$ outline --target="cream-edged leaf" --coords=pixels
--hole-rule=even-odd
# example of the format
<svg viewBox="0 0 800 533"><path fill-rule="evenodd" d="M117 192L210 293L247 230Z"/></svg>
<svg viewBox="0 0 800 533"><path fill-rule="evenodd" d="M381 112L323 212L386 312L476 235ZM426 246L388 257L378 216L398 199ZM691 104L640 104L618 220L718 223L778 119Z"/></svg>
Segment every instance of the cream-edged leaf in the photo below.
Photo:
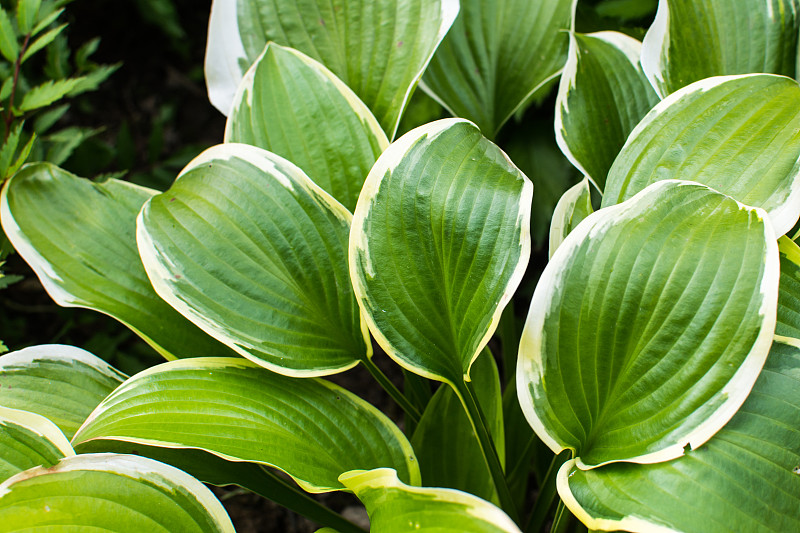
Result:
<svg viewBox="0 0 800 533"><path fill-rule="evenodd" d="M269 43L245 76L238 88L226 126L225 141L248 144L266 149L291 161L304 170L310 178L350 210L354 208L364 180L378 156L389 144L385 134L371 112L352 90L321 64L296 50Z"/></svg>
<svg viewBox="0 0 800 533"><path fill-rule="evenodd" d="M559 200L555 207L551 221L549 236L549 256L551 257L567 236L579 223L593 212L591 201L590 183L588 177L566 191Z"/></svg>
<svg viewBox="0 0 800 533"><path fill-rule="evenodd" d="M384 533L401 533L409 531L441 532L454 531L489 533L520 533L520 529L503 511L492 504L471 494L451 489L411 487L401 482L393 470L383 468L369 471L355 471L342 475L340 480L366 505L372 530Z"/></svg>
<svg viewBox="0 0 800 533"><path fill-rule="evenodd" d="M579 467L586 468L616 461L651 463L671 459L703 444L731 418L747 396L767 356L773 337L778 295L779 261L775 235L763 210L746 206L694 182L664 181L653 184L632 199L589 215L564 241L546 267L536 287L520 345L517 385L522 411L537 434L556 454L565 448L575 450Z"/></svg>
<svg viewBox="0 0 800 533"><path fill-rule="evenodd" d="M54 465L63 457L76 454L66 438L59 428L49 420L38 414L0 406L0 482L24 470L41 465L47 467Z"/></svg>
<svg viewBox="0 0 800 533"><path fill-rule="evenodd" d="M39 345L8 353L0 356L0 406L36 413L53 422L67 437L71 437L96 406L121 383L125 380L126 376L89 352L75 347L63 345Z"/></svg>
<svg viewBox="0 0 800 533"><path fill-rule="evenodd" d="M234 533L234 528L222 505L204 485L189 475L173 467L140 456L107 454L88 454L64 458L52 468L36 467L20 473L0 484L0 518L4 531L49 530L140 532L145 531L160 532L212 533L217 532Z"/></svg>
<svg viewBox="0 0 800 533"><path fill-rule="evenodd" d="M659 99L644 75L639 60L641 45L639 41L622 33L606 31L589 34L571 33L569 55L560 79L555 111L555 132L558 145L571 162L586 175L602 193L608 171L631 131Z"/></svg>
<svg viewBox="0 0 800 533"><path fill-rule="evenodd" d="M558 484L559 492L570 510L593 530L623 530L636 532L679 531L711 533L737 531L759 532L795 531L800 528L800 477L797 472L800 464L800 340L776 337L768 359L748 399L734 417L706 444L673 461L650 465L614 464L583 472L567 462L559 473Z"/></svg>
<svg viewBox="0 0 800 533"><path fill-rule="evenodd" d="M642 65L648 78L662 97L696 81L715 76L754 73L770 73L794 76L797 53L798 31L800 27L800 1L790 0L660 0L656 16L643 41Z"/></svg>
<svg viewBox="0 0 800 533"><path fill-rule="evenodd" d="M320 492L343 489L337 476L352 469L387 467L397 469L404 480L413 484L419 484L419 471L413 450L401 431L384 415L370 404L342 388L321 379L296 379L273 373L245 359L225 358L196 358L165 363L133 376L101 403L74 437L73 442L79 451L81 444L104 439L170 448L191 448L203 450L227 460L253 462L273 466L289 474L307 491Z"/></svg>
<svg viewBox="0 0 800 533"><path fill-rule="evenodd" d="M349 280L347 248L351 214L289 161L257 147L228 142L209 149L189 163L169 190L148 200L139 217L137 238L143 263L157 293L196 325L244 356L276 372L289 375L318 376L344 371L371 355L371 346Z"/></svg>
<svg viewBox="0 0 800 533"><path fill-rule="evenodd" d="M167 359L207 355L230 355L226 348L203 333L175 311L156 294L148 279L136 249L135 222L139 209L156 191L114 179L99 183L77 177L49 163L38 163L25 167L7 182L0 197L0 213L3 229L16 250L32 268L49 294L59 305L92 309L113 317L130 328Z"/></svg>
<svg viewBox="0 0 800 533"><path fill-rule="evenodd" d="M664 179L680 179L697 181L732 197L745 204L762 208L767 211L778 235L782 235L792 228L800 215L800 87L794 79L766 74L716 77L699 81L674 93L653 108L632 132L609 172L602 203L603 208L630 198L650 184Z"/></svg>
<svg viewBox="0 0 800 533"><path fill-rule="evenodd" d="M475 125L460 119L445 119L416 128L396 141L382 154L369 174L356 209L350 239L350 270L356 295L374 336L387 353L402 366L425 377L457 384L469 375L470 367L496 328L502 311L522 278L530 253L529 227L533 186L498 147L483 137Z"/></svg>

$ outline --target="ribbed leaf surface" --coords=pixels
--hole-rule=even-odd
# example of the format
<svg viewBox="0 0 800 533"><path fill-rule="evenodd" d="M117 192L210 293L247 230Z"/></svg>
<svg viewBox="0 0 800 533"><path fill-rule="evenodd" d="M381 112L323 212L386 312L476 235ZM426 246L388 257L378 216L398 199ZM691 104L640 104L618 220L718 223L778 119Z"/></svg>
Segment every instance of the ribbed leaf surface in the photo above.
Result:
<svg viewBox="0 0 800 533"><path fill-rule="evenodd" d="M100 184L79 178L51 164L41 163L28 166L7 182L0 198L0 212L3 228L15 248L36 273L48 293L60 306L92 308L124 323L166 358L231 354L222 345L205 335L157 296L146 275L138 254L135 241L135 219L140 208L156 191L113 179Z"/></svg>
<svg viewBox="0 0 800 533"><path fill-rule="evenodd" d="M71 346L59 345L42 345L27 348L0 356L0 406L33 412L43 416L54 423L70 439L77 429L97 405L120 384L125 380L126 376L89 352Z"/></svg>
<svg viewBox="0 0 800 533"><path fill-rule="evenodd" d="M495 503L499 502L494 484L483 457L478 439L459 399L452 387L442 386L436 392L428 404L411 441L418 459L424 485L431 487L448 487L464 491ZM474 362L473 381L477 398L486 417L493 440L503 463L505 448L502 403L502 395L497 367L492 355L484 351Z"/></svg>
<svg viewBox="0 0 800 533"><path fill-rule="evenodd" d="M644 39L642 65L647 76L660 94L665 96L691 83L708 77L762 72L794 76L800 20L800 2L796 0L765 0L757 2L750 0L660 0L656 18Z"/></svg>
<svg viewBox="0 0 800 533"><path fill-rule="evenodd" d="M549 256L551 257L567 236L579 223L593 212L591 201L591 194L589 182L589 178L586 178L566 191L559 200L555 207L550 225L549 238Z"/></svg>
<svg viewBox="0 0 800 533"><path fill-rule="evenodd" d="M784 236L779 239L780 271L780 284L777 315L776 334L800 339L800 247L788 237Z"/></svg>
<svg viewBox="0 0 800 533"><path fill-rule="evenodd" d="M416 530L433 533L448 533L456 531L488 533L520 533L519 528L503 511L486 501L467 493L450 489L411 487L401 482L394 471L385 468L365 472L361 471L353 472L341 476L342 481L365 505L369 514L371 530L386 533L401 533Z"/></svg>
<svg viewBox="0 0 800 533"><path fill-rule="evenodd" d="M233 525L221 504L205 486L184 472L153 460L131 455L92 454L65 458L53 468L36 467L21 473L0 484L0 522L6 532L39 530L58 531L97 531L170 533L179 531L189 533L234 532Z"/></svg>
<svg viewBox="0 0 800 533"><path fill-rule="evenodd" d="M496 145L485 139L474 125L463 120L447 119L416 128L391 145L380 157L368 177L355 213L350 239L351 274L357 297L378 342L391 357L420 375L459 384L497 326L502 309L510 299L526 267L530 252L529 228L532 185Z"/></svg>
<svg viewBox="0 0 800 533"><path fill-rule="evenodd" d="M376 408L340 387L319 379L295 379L273 373L243 359L221 358L201 358L191 361L176 361L154 367L133 377L100 404L74 438L75 446L96 439L106 439L175 448L198 448L232 461L248 461L270 465L287 472L306 490L319 492L342 489L337 476L352 469L390 467L397 469L404 480L419 484L419 472L412 448L399 429Z"/></svg>
<svg viewBox="0 0 800 533"><path fill-rule="evenodd" d="M24 470L41 465L49 467L55 464L64 457L74 455L75 453L64 435L51 421L37 414L4 407L0 407L0 482Z"/></svg>
<svg viewBox="0 0 800 533"><path fill-rule="evenodd" d="M576 167L592 180L599 190L603 190L609 169L633 128L659 100L652 87L645 77L639 61L641 43L626 35L615 32L601 32L590 34L571 34L569 56L560 80L555 115L556 140L564 153Z"/></svg>
<svg viewBox="0 0 800 533"><path fill-rule="evenodd" d="M504 123L536 90L560 71L566 59L568 45L567 30L571 28L574 5L574 0L504 0L489 2L481 0L462 0L460 13L435 55L423 77L424 88L433 95L455 116L466 118L476 123L487 137L493 138Z"/></svg>
<svg viewBox="0 0 800 533"><path fill-rule="evenodd" d="M592 529L637 531L672 530L702 533L739 531L756 532L780 532L800 530L800 477L797 473L800 462L800 340L777 337L765 366L748 399L730 422L705 445L674 461L653 465L615 464L584 472L565 464L559 474L559 491L570 509Z"/></svg>
<svg viewBox="0 0 800 533"><path fill-rule="evenodd" d="M305 376L335 373L351 367L370 354L371 348L349 280L347 250L351 213L316 185L296 166L280 157L253 146L231 143L212 147L190 163L169 190L146 203L139 218L138 243L145 267L158 294L198 326L239 353L276 372Z"/></svg>
<svg viewBox="0 0 800 533"><path fill-rule="evenodd" d="M225 142L244 143L264 148L293 162L305 171L309 177L349 209L353 210L365 178L378 156L389 145L386 136L371 112L346 85L320 63L297 51L270 43L245 76L234 99L233 108L227 120Z"/></svg>
<svg viewBox="0 0 800 533"><path fill-rule="evenodd" d="M347 84L373 112L390 138L394 136L399 120L412 92L434 52L457 15L459 3L455 0L374 0L369 2L348 0L215 0L212 10L206 61L206 77L213 104L225 114L230 108L230 98L245 69L252 64L270 41L294 48L321 62Z"/></svg>
<svg viewBox="0 0 800 533"><path fill-rule="evenodd" d="M657 462L680 456L687 445L697 448L729 420L747 396L768 353L774 330L778 291L778 253L773 232L762 210L747 207L706 187L690 182L664 181L651 186L629 201L591 214L566 239L547 265L534 294L519 350L518 385L521 406L535 431L554 452L569 448L576 451L579 466L593 466L612 461Z"/></svg>
<svg viewBox="0 0 800 533"><path fill-rule="evenodd" d="M653 182L666 179L685 179L703 183L748 205L760 207L767 211L778 235L786 233L797 221L800 211L800 88L795 80L773 75L750 75L712 78L695 83L673 94L655 107L634 129L609 172L602 205L609 206L628 199Z"/></svg>

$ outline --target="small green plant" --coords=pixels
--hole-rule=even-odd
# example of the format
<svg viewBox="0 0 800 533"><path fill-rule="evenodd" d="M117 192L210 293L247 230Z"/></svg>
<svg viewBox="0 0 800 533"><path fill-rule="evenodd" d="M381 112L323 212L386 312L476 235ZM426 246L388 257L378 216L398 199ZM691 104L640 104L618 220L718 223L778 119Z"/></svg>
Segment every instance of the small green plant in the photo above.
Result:
<svg viewBox="0 0 800 533"><path fill-rule="evenodd" d="M169 361L128 378L81 349L62 346L34 347L0 356L0 448L21 450L0 474L0 522L13 528L55 524L139 530L155 521L168 530L230 531L233 525L198 481L244 486L341 533L363 530L306 494L348 490L363 502L374 532L433 531L790 531L800 529L800 247L787 235L800 217L800 88L795 77L800 2L775 0L758 8L743 0L663 0L643 42L618 32L580 33L574 30L577 2L433 0L357 2L216 1L212 8L206 69L211 101L228 116L223 143L200 153L163 193L117 180L93 183L44 162L23 167L2 189L0 212L3 228L57 303L105 312L131 328ZM562 194L549 225L549 262L539 276L521 332L510 305L530 270L533 184L492 139L503 140L504 125L560 74L554 117L556 143L585 178ZM402 427L358 396L324 378L359 365L366 368L406 414ZM395 139L401 117L417 84L457 117L426 123ZM402 392L374 363L373 340L406 374ZM607 1L592 7L607 15L630 4Z"/></svg>
<svg viewBox="0 0 800 533"><path fill-rule="evenodd" d="M6 180L27 161L48 161L61 165L83 141L97 132L91 129L74 127L53 131L57 123L70 109L68 99L94 90L117 69L119 65L98 65L90 61L100 42L96 40L89 41L75 50L73 58L65 37L65 31L68 25L60 20L68 0L17 0L0 4L0 81L0 106L2 110L2 124L0 128L3 141L0 151L0 179Z"/></svg>

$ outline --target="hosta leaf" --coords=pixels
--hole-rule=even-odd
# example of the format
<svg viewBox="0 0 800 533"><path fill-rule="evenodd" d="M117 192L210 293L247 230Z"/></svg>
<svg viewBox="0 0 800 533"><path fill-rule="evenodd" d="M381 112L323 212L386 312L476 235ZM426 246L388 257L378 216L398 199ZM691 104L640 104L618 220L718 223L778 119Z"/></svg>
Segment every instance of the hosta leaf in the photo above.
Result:
<svg viewBox="0 0 800 533"><path fill-rule="evenodd" d="M593 212L591 201L591 192L588 178L584 178L581 182L567 190L556 205L551 221L549 236L549 256L551 257L567 236L579 223Z"/></svg>
<svg viewBox="0 0 800 533"><path fill-rule="evenodd" d="M603 190L609 169L633 128L659 100L643 73L639 61L641 43L626 35L615 32L600 32L591 34L571 34L569 56L561 77L555 111L555 133L559 146L572 163L594 182L599 190Z"/></svg>
<svg viewBox="0 0 800 533"><path fill-rule="evenodd" d="M411 441L419 462L423 481L426 486L447 487L465 491L487 500L498 503L495 487L483 457L476 435L460 401L452 387L442 385L429 402ZM479 402L490 426L490 432L503 462L505 449L503 425L502 396L497 366L491 354L485 351L474 362L473 382Z"/></svg>
<svg viewBox="0 0 800 533"><path fill-rule="evenodd" d="M0 406L0 481L4 481L13 475L33 467L41 465L48 467L53 465L66 456L74 455L75 453L64 435L51 421L37 414L4 407Z"/></svg>
<svg viewBox="0 0 800 533"><path fill-rule="evenodd" d="M138 456L106 454L92 454L65 458L52 468L36 467L16 475L0 485L0 517L5 531L27 531L31 529L134 532L234 532L233 525L221 504L205 486L187 474L170 466Z"/></svg>
<svg viewBox="0 0 800 533"><path fill-rule="evenodd" d="M350 238L350 266L355 291L375 337L388 354L406 368L423 376L456 384L462 380L496 328L501 313L519 283L530 254L529 226L532 185L495 144L485 139L475 125L460 119L446 119L416 128L391 145L378 160L367 179L355 213Z"/></svg>
<svg viewBox="0 0 800 533"><path fill-rule="evenodd" d="M797 473L800 462L800 340L777 337L765 366L748 399L730 422L703 446L674 461L653 465L611 464L589 471L580 471L567 462L559 473L559 491L570 509L591 529L639 531L679 531L711 533L737 531L759 532L778 531L797 531L800 527L800 477Z"/></svg>
<svg viewBox="0 0 800 533"><path fill-rule="evenodd" d="M786 236L782 236L779 240L780 272L780 284L777 315L776 334L800 339L800 247Z"/></svg>
<svg viewBox="0 0 800 533"><path fill-rule="evenodd" d="M490 503L471 494L451 489L411 487L401 482L391 469L383 468L370 471L356 471L342 475L341 480L366 506L370 519L371 530L386 533L401 533L416 530L433 533L442 533L456 531L490 533L520 533L519 528L504 512Z"/></svg>
<svg viewBox="0 0 800 533"><path fill-rule="evenodd" d="M101 403L73 439L76 446L94 439L107 439L174 448L198 448L232 461L249 461L273 466L287 472L306 490L318 492L342 489L337 476L352 469L391 467L399 470L403 479L414 484L419 484L419 472L413 450L399 429L376 408L340 387L319 379L295 379L270 372L244 359L222 358L200 358L162 364L134 376Z"/></svg>
<svg viewBox="0 0 800 533"><path fill-rule="evenodd" d="M104 313L122 322L140 336L167 359L179 357L230 354L225 347L205 335L157 296L145 274L135 244L135 218L142 204L157 192L111 178L104 183L95 183L75 176L50 164L42 163L28 166L7 182L0 198L0 212L3 228L15 248L35 272L50 296L60 305L70 307L84 307Z"/></svg>
<svg viewBox="0 0 800 533"><path fill-rule="evenodd" d="M535 290L520 347L518 386L522 408L535 431L552 450L575 449L581 468L613 461L658 462L680 456L687 445L694 449L706 441L731 418L748 394L767 355L774 330L778 288L778 253L774 233L762 209L747 207L704 186L690 182L665 181L654 184L628 202L593 213L569 235L548 264Z"/></svg>
<svg viewBox="0 0 800 533"><path fill-rule="evenodd" d="M298 167L278 156L253 146L231 143L210 148L190 163L167 192L154 197L143 207L138 224L138 244L145 268L158 294L203 330L259 364L279 373L308 376L330 374L347 369L372 354L365 328L348 278L347 245L351 215L344 207L313 183Z"/></svg>
<svg viewBox="0 0 800 533"><path fill-rule="evenodd" d="M92 354L81 349L64 345L41 345L27 348L0 356L0 405L11 408L38 413L52 421L67 437L71 437L86 418L103 399L125 380L126 376Z"/></svg>
<svg viewBox="0 0 800 533"><path fill-rule="evenodd" d="M500 2L488 2L480 0L462 0L460 14L437 51L423 78L423 87L456 116L466 118L476 123L487 137L492 138L513 113L538 89L563 68L568 46L567 30L571 28L575 0L504 0Z"/></svg>
<svg viewBox="0 0 800 533"><path fill-rule="evenodd" d="M765 0L757 3L747 0L660 0L656 17L643 41L642 66L651 83L663 97L691 83L708 77L762 72L794 76L800 20L800 2L796 0Z"/></svg>
<svg viewBox="0 0 800 533"><path fill-rule="evenodd" d="M226 142L244 143L264 148L293 162L305 171L308 176L350 210L354 209L364 180L378 156L389 145L386 136L370 111L347 86L321 64L299 52L270 43L245 76L235 96L232 110L227 121L225 137Z"/></svg>
<svg viewBox="0 0 800 533"><path fill-rule="evenodd" d="M763 74L711 78L695 83L673 94L655 107L634 130L609 171L602 206L608 206L628 199L651 183L666 179L686 179L703 183L748 205L760 207L767 211L778 235L782 235L792 227L800 214L800 87L797 82L786 77Z"/></svg>
<svg viewBox="0 0 800 533"><path fill-rule="evenodd" d="M350 87L372 111L390 138L394 136L401 115L419 78L458 13L458 2L454 0L376 0L371 2L306 0L215 0L209 25L209 41L206 62L206 77L212 103L227 115L234 90L247 66L252 64L270 41L294 48L321 62Z"/></svg>

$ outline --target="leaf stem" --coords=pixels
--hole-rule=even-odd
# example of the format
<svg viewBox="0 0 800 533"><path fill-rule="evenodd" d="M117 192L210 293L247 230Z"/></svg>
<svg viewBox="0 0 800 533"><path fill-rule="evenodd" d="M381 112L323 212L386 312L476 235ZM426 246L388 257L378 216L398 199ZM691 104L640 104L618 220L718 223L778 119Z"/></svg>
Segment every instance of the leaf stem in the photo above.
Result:
<svg viewBox="0 0 800 533"><path fill-rule="evenodd" d="M519 515L504 474L493 440L489 433L486 419L478 402L471 383L465 380L460 380L454 385L455 391L460 398L469 419L478 438L483 455L492 477L502 508L514 522L519 523Z"/></svg>
<svg viewBox="0 0 800 533"><path fill-rule="evenodd" d="M534 508L526 528L525 533L535 533L541 531L557 494L556 485L556 478L562 464L569 459L571 452L564 450L561 454L555 455L539 488L539 494L535 503Z"/></svg>
<svg viewBox="0 0 800 533"><path fill-rule="evenodd" d="M413 421L414 425L418 424L421 416L418 410L410 401L375 364L370 358L367 357L361 360L370 373L382 387L394 400L403 410L409 418Z"/></svg>
<svg viewBox="0 0 800 533"><path fill-rule="evenodd" d="M559 499L559 502L551 529L551 533L566 533L573 516L569 510L567 509L562 500Z"/></svg>
<svg viewBox="0 0 800 533"><path fill-rule="evenodd" d="M342 533L365 533L364 529L348 520L320 503L265 467L261 467L263 475L258 485L247 487L248 489L258 493L287 508L310 519L320 525L333 528Z"/></svg>

